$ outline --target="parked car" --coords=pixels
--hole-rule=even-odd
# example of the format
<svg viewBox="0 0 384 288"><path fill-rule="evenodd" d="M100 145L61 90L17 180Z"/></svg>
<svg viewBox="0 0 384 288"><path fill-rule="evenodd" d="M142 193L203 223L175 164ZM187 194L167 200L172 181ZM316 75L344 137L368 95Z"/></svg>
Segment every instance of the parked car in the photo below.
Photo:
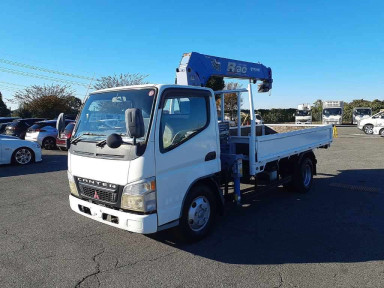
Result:
<svg viewBox="0 0 384 288"><path fill-rule="evenodd" d="M0 124L4 123L8 123L21 118L17 117L0 117Z"/></svg>
<svg viewBox="0 0 384 288"><path fill-rule="evenodd" d="M11 122L11 123L7 125L5 129L5 133L6 135L15 136L21 139L24 139L27 129L36 122L39 121L46 120L42 118L29 118L27 119L18 119Z"/></svg>
<svg viewBox="0 0 384 288"><path fill-rule="evenodd" d="M374 133L373 128L375 127L379 127L384 126L384 111L382 111L368 118L358 121L357 128L364 131L367 134L372 134Z"/></svg>
<svg viewBox="0 0 384 288"><path fill-rule="evenodd" d="M5 133L5 129L8 124L10 124L10 122L5 122L7 123L0 123L0 134L1 134Z"/></svg>
<svg viewBox="0 0 384 288"><path fill-rule="evenodd" d="M255 116L255 120L256 124L264 124L264 121L262 117L260 117L262 116L256 113Z"/></svg>
<svg viewBox="0 0 384 288"><path fill-rule="evenodd" d="M42 161L40 144L20 139L16 137L4 135L0 135L0 164L13 164L24 165L32 163Z"/></svg>
<svg viewBox="0 0 384 288"><path fill-rule="evenodd" d="M56 128L56 120L47 120L49 121L44 121L36 122L35 124L28 128L27 132L25 136L25 140L31 141L39 143L43 148L47 150L51 150L56 148L56 140L58 132ZM67 124L71 121L70 120L66 120L66 124Z"/></svg>
<svg viewBox="0 0 384 288"><path fill-rule="evenodd" d="M74 127L75 127L75 122L70 122L65 128L63 132L56 138L56 145L60 150L64 151L69 149L70 145L70 141Z"/></svg>
<svg viewBox="0 0 384 288"><path fill-rule="evenodd" d="M383 138L384 136L384 124L383 122L382 126L375 126L373 129L373 134L382 136Z"/></svg>

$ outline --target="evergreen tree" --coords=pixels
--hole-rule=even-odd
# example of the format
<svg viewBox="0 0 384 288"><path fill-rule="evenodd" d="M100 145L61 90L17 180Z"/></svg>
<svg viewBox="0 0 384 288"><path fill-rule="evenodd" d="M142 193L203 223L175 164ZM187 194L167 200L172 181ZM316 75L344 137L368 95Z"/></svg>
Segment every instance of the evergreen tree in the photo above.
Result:
<svg viewBox="0 0 384 288"><path fill-rule="evenodd" d="M7 107L5 103L4 103L2 98L2 94L0 91L0 117L5 117L10 116L11 112Z"/></svg>

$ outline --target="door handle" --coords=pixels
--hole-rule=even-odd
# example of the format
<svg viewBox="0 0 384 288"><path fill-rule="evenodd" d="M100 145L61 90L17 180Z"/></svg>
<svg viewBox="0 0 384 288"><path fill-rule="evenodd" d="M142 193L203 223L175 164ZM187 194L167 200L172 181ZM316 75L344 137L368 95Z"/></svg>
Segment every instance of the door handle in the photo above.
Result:
<svg viewBox="0 0 384 288"><path fill-rule="evenodd" d="M216 152L214 151L210 152L205 156L205 161L210 161L216 159Z"/></svg>

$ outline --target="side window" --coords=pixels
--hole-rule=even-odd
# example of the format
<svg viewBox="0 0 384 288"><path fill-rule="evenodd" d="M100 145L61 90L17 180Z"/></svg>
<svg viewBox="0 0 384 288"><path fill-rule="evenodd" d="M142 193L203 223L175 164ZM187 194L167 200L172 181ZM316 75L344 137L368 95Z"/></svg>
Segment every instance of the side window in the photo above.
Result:
<svg viewBox="0 0 384 288"><path fill-rule="evenodd" d="M164 99L160 125L161 128L160 133L160 149L162 153L173 149L194 136L207 127L209 120L209 100L207 96L172 96Z"/></svg>

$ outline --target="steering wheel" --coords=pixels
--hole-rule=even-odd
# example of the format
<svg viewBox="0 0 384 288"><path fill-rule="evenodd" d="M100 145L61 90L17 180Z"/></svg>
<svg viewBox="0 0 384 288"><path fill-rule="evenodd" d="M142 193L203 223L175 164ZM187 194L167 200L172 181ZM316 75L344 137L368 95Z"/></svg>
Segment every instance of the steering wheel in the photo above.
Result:
<svg viewBox="0 0 384 288"><path fill-rule="evenodd" d="M186 138L186 134L190 131L188 130L182 130L178 132L177 132L173 138L171 142L171 145L169 146L172 146L180 142L185 138Z"/></svg>

